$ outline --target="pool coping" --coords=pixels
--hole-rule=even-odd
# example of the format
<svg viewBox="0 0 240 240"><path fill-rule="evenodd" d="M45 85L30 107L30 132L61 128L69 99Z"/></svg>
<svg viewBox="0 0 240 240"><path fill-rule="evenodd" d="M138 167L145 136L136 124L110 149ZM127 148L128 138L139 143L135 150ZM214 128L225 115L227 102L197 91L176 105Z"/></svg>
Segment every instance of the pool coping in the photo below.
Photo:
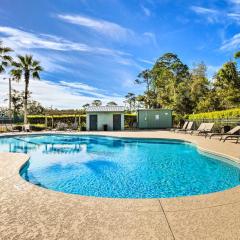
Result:
<svg viewBox="0 0 240 240"><path fill-rule="evenodd" d="M117 199L110 198L92 197L56 192L52 190L39 187L24 180L19 174L19 170L29 159L29 155L18 153L0 153L0 158L4 158L6 162L2 167L0 164L0 170L1 174L0 181L6 188L15 189L17 185L31 190L31 194L40 196L44 196L46 202L56 201L54 199L60 200L66 204L72 203L72 207L76 205L84 211L111 212L120 213L124 212L133 213L154 213L158 214L163 213L170 231L169 239L178 239L179 233L183 234L184 229L180 230L175 226L175 218L187 214L196 214L203 211L206 212L211 210L220 208L222 209L237 206L236 209L240 209L240 186L219 192L201 195L181 197L171 198L136 199L117 198ZM82 132L78 133L70 132L39 132L26 133L30 135L55 134L84 135L101 135L113 137L117 136L120 137L149 138L149 136L154 139L170 139L187 141L195 145L201 151L216 155L222 157L230 159L235 162L240 163L240 159L238 153L237 145L230 142L224 143L214 140L205 139L200 136L192 136L185 134L175 133L163 131L141 131L133 132L125 131L123 132ZM27 135L25 134L17 134L0 134L0 136L6 136ZM186 233L184 232L185 239L188 239ZM231 147L234 151L230 151ZM207 234L203 232L202 234Z"/></svg>

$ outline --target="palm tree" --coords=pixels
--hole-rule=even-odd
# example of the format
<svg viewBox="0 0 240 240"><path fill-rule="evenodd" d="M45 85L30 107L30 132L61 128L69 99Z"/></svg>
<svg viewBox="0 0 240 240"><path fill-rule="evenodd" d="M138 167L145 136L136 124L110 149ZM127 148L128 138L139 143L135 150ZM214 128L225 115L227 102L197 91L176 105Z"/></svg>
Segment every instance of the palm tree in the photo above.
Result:
<svg viewBox="0 0 240 240"><path fill-rule="evenodd" d="M29 91L28 92L30 78L35 79L40 79L39 73L42 71L43 71L43 69L40 65L40 62L33 59L34 58L30 55L26 55L24 56L18 55L17 57L17 61L14 61L12 64L13 68L11 71L11 75L18 81L20 81L22 77L23 78L24 78L25 83L24 100L24 124L27 124L27 107Z"/></svg>
<svg viewBox="0 0 240 240"><path fill-rule="evenodd" d="M3 46L3 44L1 40L0 42L0 73L1 73L5 72L6 68L10 66L12 62L12 57L8 54L13 51L11 48ZM9 85L9 115L10 119L12 118L11 107L11 78L8 78ZM7 78L3 78L6 79L8 79Z"/></svg>
<svg viewBox="0 0 240 240"><path fill-rule="evenodd" d="M5 71L6 67L10 66L12 62L12 57L8 54L13 51L11 48L3 46L3 44L1 40L0 43L0 73L3 73Z"/></svg>

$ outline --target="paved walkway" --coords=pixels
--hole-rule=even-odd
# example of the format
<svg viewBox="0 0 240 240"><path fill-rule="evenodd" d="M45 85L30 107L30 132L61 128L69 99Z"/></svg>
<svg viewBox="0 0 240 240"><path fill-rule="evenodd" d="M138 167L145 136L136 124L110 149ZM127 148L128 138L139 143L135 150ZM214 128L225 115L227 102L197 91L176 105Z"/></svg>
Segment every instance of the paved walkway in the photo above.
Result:
<svg viewBox="0 0 240 240"><path fill-rule="evenodd" d="M63 239L98 240L159 239L230 239L240 239L240 187L212 194L189 197L184 197L164 199L114 199L87 197L56 192L36 186L23 180L19 175L19 169L28 158L26 154L0 153L0 240L36 239L57 240ZM100 132L96 133L114 136L131 137L169 138L182 139L196 143L199 148L230 157L235 161L240 161L240 145L229 142L221 143L217 140L207 140L202 137L192 136L161 131L150 131L126 132Z"/></svg>

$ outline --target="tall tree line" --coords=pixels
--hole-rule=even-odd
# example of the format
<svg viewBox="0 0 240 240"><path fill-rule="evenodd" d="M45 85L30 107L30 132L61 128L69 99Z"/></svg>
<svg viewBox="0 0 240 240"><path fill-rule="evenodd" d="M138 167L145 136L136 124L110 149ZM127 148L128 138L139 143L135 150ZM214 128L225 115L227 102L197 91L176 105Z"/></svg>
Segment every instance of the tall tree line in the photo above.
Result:
<svg viewBox="0 0 240 240"><path fill-rule="evenodd" d="M236 61L231 60L223 64L223 66L219 69L210 81L207 77L207 66L202 62L194 65L192 69L182 62L178 56L173 53L166 53L158 59L151 69L143 70L135 81L136 84L145 84L146 89L142 95L136 96L136 101L141 102L146 108L168 108L173 110L177 114L183 115L193 113L227 109L231 108L240 107L240 73L239 73ZM240 57L240 53L235 55L235 60Z"/></svg>

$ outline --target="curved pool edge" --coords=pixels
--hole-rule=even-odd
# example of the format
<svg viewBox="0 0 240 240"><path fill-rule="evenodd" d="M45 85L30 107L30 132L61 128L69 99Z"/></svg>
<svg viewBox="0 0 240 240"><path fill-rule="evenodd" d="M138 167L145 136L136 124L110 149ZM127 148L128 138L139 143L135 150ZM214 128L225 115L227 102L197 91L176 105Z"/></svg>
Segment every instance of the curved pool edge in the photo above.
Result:
<svg viewBox="0 0 240 240"><path fill-rule="evenodd" d="M201 195L189 196L170 198L137 199L132 199L120 198L116 199L112 198L106 198L87 196L82 196L74 194L65 193L61 192L57 192L50 189L41 188L27 181L21 177L19 173L23 166L27 163L29 156L24 154L14 153L0 153L1 157L3 155L15 163L7 164L6 163L2 178L0 180L4 178L9 179L9 171L15 178L14 182L9 184L19 184L23 181L32 186L35 191L41 192L45 194L48 192L58 197L77 198L81 198L82 202L84 200L89 207L88 202L95 202L93 203L104 201L105 203L114 201L123 202L130 204L132 208L137 202L154 202L155 200L160 201L164 208L168 211L179 211L191 209L197 209L213 207L236 203L240 202L240 186L218 192ZM150 132L151 138L160 139L171 139L185 141L189 143L193 144L201 151L205 152L222 157L230 159L235 162L239 163L240 161L237 157L230 155L224 153L219 151L214 151L201 145L199 141L203 139L202 137L190 136L183 134L174 134L167 132L168 137L165 136L166 132L161 132L158 131L154 132ZM120 137L149 138L149 134L146 134L146 132L131 132L130 137L128 132L122 132L122 136L117 135ZM98 133L90 134L82 133L79 135L99 135L115 137L116 132L106 134L102 133ZM213 144L213 140L204 139L204 141L211 141ZM58 133L61 134L67 134L71 135L72 133ZM221 145L221 150L224 143L217 143ZM29 133L32 135L36 135L36 133ZM16 134L13 134L10 136L16 136ZM9 136L11 135L0 135L3 136ZM141 133L145 133L144 137ZM45 134L52 134L49 132ZM123 205L126 207L126 204ZM40 135L43 133L39 133Z"/></svg>

